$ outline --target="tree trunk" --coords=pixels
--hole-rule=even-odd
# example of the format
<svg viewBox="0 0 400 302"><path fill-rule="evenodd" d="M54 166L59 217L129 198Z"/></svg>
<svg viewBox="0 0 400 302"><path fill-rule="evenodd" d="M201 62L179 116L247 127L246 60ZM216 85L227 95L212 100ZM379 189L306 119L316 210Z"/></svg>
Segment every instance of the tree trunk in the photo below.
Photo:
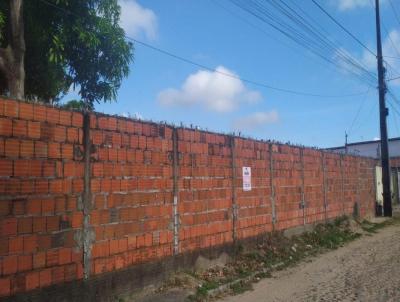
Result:
<svg viewBox="0 0 400 302"><path fill-rule="evenodd" d="M11 97L18 99L23 99L25 94L25 70L24 66L25 50L24 28L23 15L23 0L10 0L10 14L9 18L11 27L11 34L9 44L6 49L0 49L0 71L4 74L7 81L8 90Z"/></svg>

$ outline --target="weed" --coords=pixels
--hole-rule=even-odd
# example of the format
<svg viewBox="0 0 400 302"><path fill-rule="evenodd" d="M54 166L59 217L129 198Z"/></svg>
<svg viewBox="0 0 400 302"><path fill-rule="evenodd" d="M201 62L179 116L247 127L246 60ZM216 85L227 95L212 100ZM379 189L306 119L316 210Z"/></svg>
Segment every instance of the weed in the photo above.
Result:
<svg viewBox="0 0 400 302"><path fill-rule="evenodd" d="M250 282L246 282L241 280L241 281L233 283L230 287L230 288L235 296L236 295L240 294L244 292L252 289L252 285Z"/></svg>

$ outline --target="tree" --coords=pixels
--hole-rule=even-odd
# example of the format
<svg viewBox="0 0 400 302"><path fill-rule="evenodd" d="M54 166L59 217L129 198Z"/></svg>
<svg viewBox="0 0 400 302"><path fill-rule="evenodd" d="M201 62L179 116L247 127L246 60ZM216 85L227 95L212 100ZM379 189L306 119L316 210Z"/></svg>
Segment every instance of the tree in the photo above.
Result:
<svg viewBox="0 0 400 302"><path fill-rule="evenodd" d="M89 106L92 104L88 104L81 100L71 100L60 106L64 109L71 110L76 110L81 111L86 109L93 110L94 110L93 106Z"/></svg>
<svg viewBox="0 0 400 302"><path fill-rule="evenodd" d="M20 99L24 97L25 71L24 65L25 51L24 26L23 9L23 0L10 0L8 10L9 13L8 18L5 18L5 13L1 13L1 25L7 29L7 33L0 35L1 39L7 38L8 42L6 48L0 48L0 70L3 75L3 80L0 82L6 82L9 91L12 96Z"/></svg>
<svg viewBox="0 0 400 302"><path fill-rule="evenodd" d="M67 93L71 86L76 88L84 101L91 106L96 102L114 100L123 79L129 72L129 65L133 57L133 44L126 41L123 29L119 26L120 10L117 0L12 0L0 2L0 15L4 19L2 24L0 16L0 48L4 51L0 53L0 61L5 58L4 50L9 49L14 53L12 33L15 29L12 16L15 10L15 2L23 1L20 13L24 5L23 21L24 25L20 28L18 37L25 36L26 49L21 47L17 48L24 52L25 58L22 62L26 76L25 83L25 91L18 95L13 89L14 82L10 81L12 72L0 67L0 92L7 92L16 97L24 96L29 99L37 99L49 102L54 102Z"/></svg>

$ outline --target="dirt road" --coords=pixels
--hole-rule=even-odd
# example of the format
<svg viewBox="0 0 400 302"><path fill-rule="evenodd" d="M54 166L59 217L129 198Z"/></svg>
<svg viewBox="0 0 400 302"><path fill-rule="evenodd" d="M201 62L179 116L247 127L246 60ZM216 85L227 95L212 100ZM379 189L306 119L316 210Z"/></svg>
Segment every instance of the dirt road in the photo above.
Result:
<svg viewBox="0 0 400 302"><path fill-rule="evenodd" d="M307 262L302 263L295 267L273 274L273 278L265 279L254 285L254 290L234 297L227 297L220 301L231 302L306 301L400 301L400 225L395 225L381 230L376 234L359 239L339 249L322 255Z"/></svg>

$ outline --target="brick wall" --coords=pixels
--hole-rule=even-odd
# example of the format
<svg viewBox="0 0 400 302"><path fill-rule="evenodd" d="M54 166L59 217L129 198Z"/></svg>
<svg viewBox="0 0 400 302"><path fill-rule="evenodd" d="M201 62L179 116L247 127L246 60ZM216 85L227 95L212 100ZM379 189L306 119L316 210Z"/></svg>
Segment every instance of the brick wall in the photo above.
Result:
<svg viewBox="0 0 400 302"><path fill-rule="evenodd" d="M83 213L80 209L80 200L82 192L84 166L81 160L82 148L82 114L36 105L8 100L0 100L0 260L1 273L0 284L0 296L3 296L82 278L82 251L76 241L82 226Z"/></svg>
<svg viewBox="0 0 400 302"><path fill-rule="evenodd" d="M195 130L139 121L94 113L90 115L0 98L0 296L8 296L50 286L98 276L140 264L213 247L227 245L274 230L282 230L307 224L320 222L346 214L352 214L356 202L362 216L372 215L375 201L374 174L375 161L371 159L323 152L313 149L270 143ZM243 191L242 167L251 167L252 191Z"/></svg>

